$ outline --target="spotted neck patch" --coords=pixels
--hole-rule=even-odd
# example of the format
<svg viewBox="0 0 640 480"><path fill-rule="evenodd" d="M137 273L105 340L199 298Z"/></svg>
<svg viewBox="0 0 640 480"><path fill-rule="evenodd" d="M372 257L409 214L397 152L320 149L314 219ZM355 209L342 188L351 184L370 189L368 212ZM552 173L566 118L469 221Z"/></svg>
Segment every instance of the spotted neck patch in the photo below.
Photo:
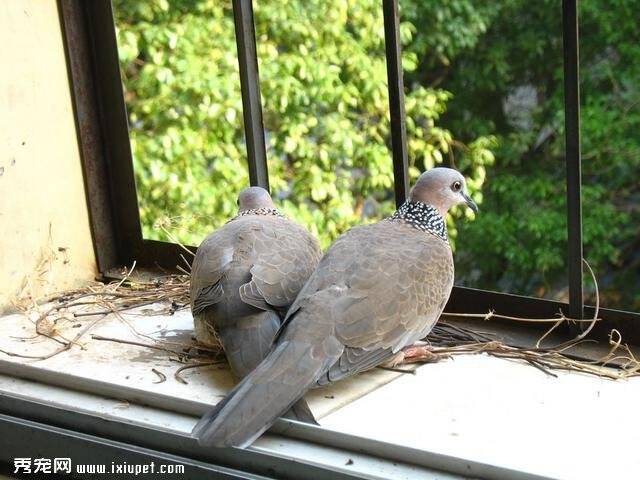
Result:
<svg viewBox="0 0 640 480"><path fill-rule="evenodd" d="M432 234L448 243L448 238L446 226L444 219L436 208L430 205L420 202L407 201L399 208L396 211L388 220L406 223L415 228Z"/></svg>
<svg viewBox="0 0 640 480"><path fill-rule="evenodd" d="M243 216L250 215L275 216L282 218L287 218L276 209L274 208L259 208L257 209L252 209L240 211L235 217L230 220L231 221Z"/></svg>

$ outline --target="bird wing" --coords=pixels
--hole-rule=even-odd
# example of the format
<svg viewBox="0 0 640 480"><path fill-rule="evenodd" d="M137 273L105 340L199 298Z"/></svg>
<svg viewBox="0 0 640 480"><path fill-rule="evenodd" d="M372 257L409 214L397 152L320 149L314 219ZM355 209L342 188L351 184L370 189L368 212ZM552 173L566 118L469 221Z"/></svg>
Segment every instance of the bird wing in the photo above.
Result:
<svg viewBox="0 0 640 480"><path fill-rule="evenodd" d="M285 309L291 304L302 287L317 265L321 254L317 240L302 227L284 218L255 216L239 218L227 224L206 238L198 249L192 266L191 279L191 300L193 313L198 314L208 307L221 301L225 293L222 280L225 274L229 272L234 260L249 262L250 280L239 287L240 297L244 303L263 310Z"/></svg>
<svg viewBox="0 0 640 480"><path fill-rule="evenodd" d="M423 337L429 332L439 317L453 286L453 260L449 245L441 239L407 225L388 222L381 222L374 225L354 228L340 238L330 249L290 310L286 322L294 316L299 316L288 329L287 336L304 335L305 330L322 330L323 334L332 334L346 347L340 358L318 382L325 383L371 368L387 360L397 351Z"/></svg>
<svg viewBox="0 0 640 480"><path fill-rule="evenodd" d="M246 303L265 310L273 308L285 310L291 305L301 289L318 264L321 252L317 240L308 231L291 221L281 218L274 217L265 219L261 229L253 231L253 264L250 270L251 280L240 287L240 297Z"/></svg>
<svg viewBox="0 0 640 480"><path fill-rule="evenodd" d="M198 248L191 267L190 286L191 309L193 314L197 315L207 308L221 301L224 295L224 290L220 282L223 276L229 269L234 257L235 229L225 226L207 237Z"/></svg>

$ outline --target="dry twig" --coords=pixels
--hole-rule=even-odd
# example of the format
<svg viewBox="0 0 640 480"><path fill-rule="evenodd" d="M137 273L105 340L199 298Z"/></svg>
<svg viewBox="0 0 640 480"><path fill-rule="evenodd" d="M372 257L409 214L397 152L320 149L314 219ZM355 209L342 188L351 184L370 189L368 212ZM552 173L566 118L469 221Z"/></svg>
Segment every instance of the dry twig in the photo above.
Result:
<svg viewBox="0 0 640 480"><path fill-rule="evenodd" d="M158 370L154 368L151 368L152 372L156 374L159 378L158 381L153 381L152 383L156 384L165 382L167 378L166 377L163 373Z"/></svg>
<svg viewBox="0 0 640 480"><path fill-rule="evenodd" d="M220 361L198 363L185 365L177 369L174 374L174 378L181 383L188 384L188 382L181 376L181 372L182 372L188 369L198 368L207 366L218 365L224 363L224 360L218 360Z"/></svg>

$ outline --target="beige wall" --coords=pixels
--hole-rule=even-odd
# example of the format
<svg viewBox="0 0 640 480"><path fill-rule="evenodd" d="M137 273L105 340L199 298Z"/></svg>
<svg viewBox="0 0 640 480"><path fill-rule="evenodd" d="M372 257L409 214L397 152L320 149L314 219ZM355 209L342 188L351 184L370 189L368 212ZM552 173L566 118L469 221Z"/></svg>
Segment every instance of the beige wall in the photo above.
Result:
<svg viewBox="0 0 640 480"><path fill-rule="evenodd" d="M31 295L37 297L51 292L76 286L95 278L96 268L89 223L60 24L55 0L13 0L0 2L0 175L0 312L7 309L16 297Z"/></svg>

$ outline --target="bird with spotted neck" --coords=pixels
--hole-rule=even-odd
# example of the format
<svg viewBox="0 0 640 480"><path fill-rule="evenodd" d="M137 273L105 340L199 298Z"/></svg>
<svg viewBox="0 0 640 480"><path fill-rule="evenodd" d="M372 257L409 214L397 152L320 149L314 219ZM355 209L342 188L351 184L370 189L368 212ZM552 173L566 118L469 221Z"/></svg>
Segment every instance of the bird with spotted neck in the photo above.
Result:
<svg viewBox="0 0 640 480"><path fill-rule="evenodd" d="M328 384L388 362L402 354L403 350L428 334L441 314L451 292L454 276L453 256L447 238L444 217L451 207L464 203L477 212L477 206L466 192L465 179L458 171L447 168L435 168L422 174L410 193L409 199L392 217L374 224L351 228L330 247L288 311L273 348L265 359L222 401L195 425L193 434L202 445L247 447L310 388Z"/></svg>
<svg viewBox="0 0 640 480"><path fill-rule="evenodd" d="M221 343L233 374L240 380L256 367L268 353L286 312L317 265L321 254L318 242L307 230L288 219L277 210L268 192L260 187L250 187L241 192L238 199L238 214L204 240L198 249L192 267L190 282L191 303L196 339L205 346ZM293 418L314 423L313 416L304 402L300 402L291 414Z"/></svg>

